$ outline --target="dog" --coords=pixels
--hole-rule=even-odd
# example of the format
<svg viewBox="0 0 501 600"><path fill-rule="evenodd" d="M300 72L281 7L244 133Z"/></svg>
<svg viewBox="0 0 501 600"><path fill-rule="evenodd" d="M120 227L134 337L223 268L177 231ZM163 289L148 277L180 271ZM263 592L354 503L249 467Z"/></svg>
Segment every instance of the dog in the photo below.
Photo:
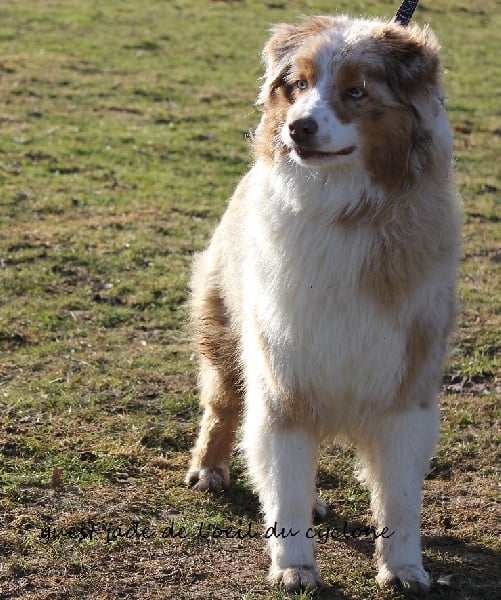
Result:
<svg viewBox="0 0 501 600"><path fill-rule="evenodd" d="M291 590L322 586L311 530L316 493L315 484L319 443L325 438L340 438L356 446L360 465L358 476L370 492L374 525L392 534L376 539L377 583L419 592L429 589L430 579L423 567L419 534L422 484L439 432L438 390L448 337L454 325L457 265L460 248L461 208L454 189L452 169L452 137L443 100L438 42L429 28L404 27L394 21L317 16L293 25L276 25L262 53L266 75L256 103L263 113L253 138L254 164L239 184L207 249L195 257L192 280L191 319L200 361L199 382L203 416L186 481L199 490L220 490L229 486L229 462L241 416L243 424L240 444L270 532L293 531L299 535L269 535L270 581Z"/></svg>

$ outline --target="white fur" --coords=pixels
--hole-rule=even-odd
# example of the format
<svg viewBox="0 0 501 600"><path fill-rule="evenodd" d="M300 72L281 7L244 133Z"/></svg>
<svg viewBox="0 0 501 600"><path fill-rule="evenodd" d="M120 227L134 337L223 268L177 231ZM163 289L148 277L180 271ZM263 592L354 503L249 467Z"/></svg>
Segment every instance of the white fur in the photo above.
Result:
<svg viewBox="0 0 501 600"><path fill-rule="evenodd" d="M370 303L357 292L361 266L372 242L369 230L353 231L333 225L331 211L358 192L360 184L349 179L341 184L325 181L318 174L308 173L308 196L302 196L300 189L283 189L281 168L277 168L270 179L257 164L254 173L256 180L250 184L257 192L254 198L245 240L247 247L253 249L247 255L243 272L244 325L250 324L243 337L244 364L249 365L252 378L259 367L262 351L257 336L265 331L270 347L274 374L283 389L293 389L295 379L315 395L316 407L321 407L324 426L329 433L335 433L339 427L337 423L359 418L358 402L365 413L368 403L382 404L394 396L404 345L403 331L393 316L381 314L376 304ZM354 377L354 371L361 362L364 366L363 372ZM404 317L410 322L414 315L411 309ZM343 406L342 398L350 398L350 406ZM326 319L318 319L319 314L329 315Z"/></svg>
<svg viewBox="0 0 501 600"><path fill-rule="evenodd" d="M307 180L308 193L302 193L301 184L290 187L291 170L301 171L294 166L272 170L258 163L252 173L253 200L242 242L247 249L242 277L243 317L243 357L247 386L247 405L242 446L248 459L249 469L261 499L268 527L278 520L279 529L293 527L305 532L311 524L316 456L313 450L322 435L341 435L358 442L364 464L364 481L372 492L375 521L396 534L387 540L380 539L380 584L394 577L406 578L406 569L413 568L413 575L426 587L428 580L421 563L419 536L420 485L438 434L438 412L433 402L430 409L419 408L410 414L393 415L388 410L403 372L404 332L420 310L434 311L442 319L440 303L429 304L446 281L452 282L455 272L449 267L432 275L417 297L398 314L383 314L377 306L357 293L358 279L363 259L371 246L370 228L353 231L331 225L329 218L338 205L359 192L360 183L350 179L334 184L311 172ZM317 437L306 430L276 431L268 408L282 401L275 388L291 389L298 380L314 405L323 429ZM270 578L280 580L279 571L294 566L306 566L315 574L313 541L302 535L292 538L270 540L272 564ZM271 355L264 357L259 337L264 331Z"/></svg>

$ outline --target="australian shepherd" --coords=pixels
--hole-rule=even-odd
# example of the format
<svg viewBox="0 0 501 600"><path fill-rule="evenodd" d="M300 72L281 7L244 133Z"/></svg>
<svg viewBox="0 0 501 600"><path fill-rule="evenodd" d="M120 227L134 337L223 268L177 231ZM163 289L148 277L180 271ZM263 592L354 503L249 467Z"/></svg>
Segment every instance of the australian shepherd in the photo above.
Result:
<svg viewBox="0 0 501 600"><path fill-rule="evenodd" d="M381 586L392 584L413 591L425 591L431 583L422 563L419 528L422 484L437 438L440 423L437 396L448 335L453 325L461 217L451 172L452 140L441 89L438 44L431 30L387 21L318 16L295 25L277 25L264 49L265 78L257 102L263 113L253 140L255 163L238 186L208 248L196 257L192 282L191 313L200 362L200 392L204 415L186 480L200 490L219 490L229 485L229 462L241 416L243 423L240 445L265 515L265 527L298 535L270 535L270 581L288 589L313 588L323 584L316 566L312 522L316 501L316 464L321 440L339 437L358 448L359 476L370 492L374 526L389 533L376 539L377 581Z"/></svg>

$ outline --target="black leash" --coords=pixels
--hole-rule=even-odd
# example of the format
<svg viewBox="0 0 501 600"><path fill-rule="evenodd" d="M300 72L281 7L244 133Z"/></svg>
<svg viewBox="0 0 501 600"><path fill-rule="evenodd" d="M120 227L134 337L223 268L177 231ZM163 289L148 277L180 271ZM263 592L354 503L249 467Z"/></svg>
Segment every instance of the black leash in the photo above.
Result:
<svg viewBox="0 0 501 600"><path fill-rule="evenodd" d="M418 0L403 0L395 16L395 21L402 25L403 27L407 26L411 19L416 7L418 3Z"/></svg>

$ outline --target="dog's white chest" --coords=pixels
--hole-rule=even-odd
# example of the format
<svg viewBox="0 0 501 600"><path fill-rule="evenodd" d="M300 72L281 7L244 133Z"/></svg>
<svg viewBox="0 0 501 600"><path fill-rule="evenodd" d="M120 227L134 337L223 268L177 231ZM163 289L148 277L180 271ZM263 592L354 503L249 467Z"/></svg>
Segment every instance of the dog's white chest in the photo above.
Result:
<svg viewBox="0 0 501 600"><path fill-rule="evenodd" d="M390 402L400 381L405 342L402 330L397 329L395 315L388 316L369 298L360 291L360 273L370 245L370 232L366 229L344 229L321 220L303 219L301 215L269 211L266 216L256 216L249 233L251 243L244 269L244 291L248 332L251 337L255 328L255 339L249 359L257 366L263 358L269 364L274 377L284 389L300 389L317 403L321 403L334 419L359 417L365 406ZM252 357L252 353L268 355Z"/></svg>

